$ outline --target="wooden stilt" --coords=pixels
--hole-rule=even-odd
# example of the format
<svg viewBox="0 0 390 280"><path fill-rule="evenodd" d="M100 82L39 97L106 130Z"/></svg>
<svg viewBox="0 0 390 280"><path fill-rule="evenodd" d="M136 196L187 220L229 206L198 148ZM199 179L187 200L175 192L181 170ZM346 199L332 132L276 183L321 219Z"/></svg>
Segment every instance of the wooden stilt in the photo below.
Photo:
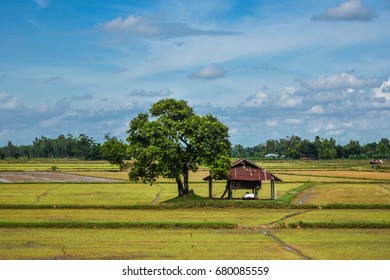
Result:
<svg viewBox="0 0 390 280"><path fill-rule="evenodd" d="M212 198L213 197L212 190L212 178L210 175L209 184L209 198Z"/></svg>
<svg viewBox="0 0 390 280"><path fill-rule="evenodd" d="M274 186L274 198L276 201L277 197L276 186L275 180L273 180L274 184L273 182Z"/></svg>
<svg viewBox="0 0 390 280"><path fill-rule="evenodd" d="M271 199L274 200L276 199L276 189L275 180L271 180Z"/></svg>

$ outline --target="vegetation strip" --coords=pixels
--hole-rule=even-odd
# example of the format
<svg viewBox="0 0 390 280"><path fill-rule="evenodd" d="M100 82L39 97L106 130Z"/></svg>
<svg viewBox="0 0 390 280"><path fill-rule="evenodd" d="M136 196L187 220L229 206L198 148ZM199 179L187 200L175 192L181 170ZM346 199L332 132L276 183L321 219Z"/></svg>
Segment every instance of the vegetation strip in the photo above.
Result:
<svg viewBox="0 0 390 280"><path fill-rule="evenodd" d="M300 212L293 213L286 215L283 217L275 221L268 223L264 224L264 226L276 224L282 224L283 221L289 218L296 216L312 211L314 211L314 209L307 209L309 210L305 210Z"/></svg>
<svg viewBox="0 0 390 280"><path fill-rule="evenodd" d="M357 228L364 229L362 228L381 229L390 229L390 223L384 222L380 223L376 222L356 222L344 223L326 222L312 223L308 223L300 221L300 222L288 224L288 227L295 228L309 228L313 229L318 228L318 229L325 228Z"/></svg>
<svg viewBox="0 0 390 280"><path fill-rule="evenodd" d="M192 228L199 229L197 228L222 229L230 229L235 228L238 226L232 223L218 222L210 223L212 222L192 222L188 223L182 222L163 222L165 223L157 222L0 222L0 228Z"/></svg>
<svg viewBox="0 0 390 280"><path fill-rule="evenodd" d="M119 209L117 210L124 209L150 209L154 210L163 209L181 209L204 208L212 208L216 209L221 208L231 208L254 209L390 209L390 204L331 204L323 205L307 204L297 205L286 202L274 201L257 201L251 202L251 201L211 200L209 201L191 201L180 203L141 204L139 205L92 205L70 204L0 204L0 209Z"/></svg>

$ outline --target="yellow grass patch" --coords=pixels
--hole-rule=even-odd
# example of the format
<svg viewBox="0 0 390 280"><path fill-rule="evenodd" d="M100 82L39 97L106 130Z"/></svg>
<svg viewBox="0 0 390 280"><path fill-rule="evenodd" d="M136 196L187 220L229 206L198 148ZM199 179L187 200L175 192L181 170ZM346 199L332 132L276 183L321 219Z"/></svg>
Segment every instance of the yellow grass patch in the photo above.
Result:
<svg viewBox="0 0 390 280"><path fill-rule="evenodd" d="M313 204L322 205L339 203L342 204L390 204L390 184L320 184L306 190L293 200L293 203L304 204Z"/></svg>
<svg viewBox="0 0 390 280"><path fill-rule="evenodd" d="M308 177L313 176L331 177L336 178L350 178L359 179L382 180L390 180L390 173L386 172L374 171L358 171L338 170L300 170L296 171L289 171L288 174L297 175L307 175Z"/></svg>

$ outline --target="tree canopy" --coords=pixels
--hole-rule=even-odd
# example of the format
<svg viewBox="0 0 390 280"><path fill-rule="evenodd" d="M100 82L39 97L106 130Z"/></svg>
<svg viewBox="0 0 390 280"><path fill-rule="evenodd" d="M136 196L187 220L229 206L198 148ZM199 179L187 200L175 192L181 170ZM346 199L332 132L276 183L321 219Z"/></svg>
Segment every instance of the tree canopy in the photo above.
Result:
<svg viewBox="0 0 390 280"><path fill-rule="evenodd" d="M111 137L109 133L105 135L106 142L103 143L100 147L102 159L103 158L107 160L112 164L114 165L118 165L121 171L125 169L126 165L123 159L127 156L126 155L127 145L121 140L115 137Z"/></svg>
<svg viewBox="0 0 390 280"><path fill-rule="evenodd" d="M202 116L195 114L193 110L184 100L168 99L163 99L152 105L148 113L141 113L130 122L127 141L129 141L128 154L135 159L129 175L130 180L152 183L160 176L175 179L177 184L179 197L189 195L188 177L189 171L195 171L201 166L209 167L213 178L221 178L226 174L231 164L230 160L231 144L229 140L228 128L214 116L210 114Z"/></svg>

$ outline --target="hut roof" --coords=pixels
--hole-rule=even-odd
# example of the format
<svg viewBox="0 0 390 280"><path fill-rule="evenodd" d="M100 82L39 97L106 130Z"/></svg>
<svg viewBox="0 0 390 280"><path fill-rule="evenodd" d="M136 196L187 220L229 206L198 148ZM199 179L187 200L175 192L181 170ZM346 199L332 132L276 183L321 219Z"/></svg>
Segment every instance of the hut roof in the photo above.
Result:
<svg viewBox="0 0 390 280"><path fill-rule="evenodd" d="M254 163L248 160L244 159L239 159L234 162L228 173L228 180L237 181L269 181L273 180L278 181L283 181L266 170L258 166Z"/></svg>

